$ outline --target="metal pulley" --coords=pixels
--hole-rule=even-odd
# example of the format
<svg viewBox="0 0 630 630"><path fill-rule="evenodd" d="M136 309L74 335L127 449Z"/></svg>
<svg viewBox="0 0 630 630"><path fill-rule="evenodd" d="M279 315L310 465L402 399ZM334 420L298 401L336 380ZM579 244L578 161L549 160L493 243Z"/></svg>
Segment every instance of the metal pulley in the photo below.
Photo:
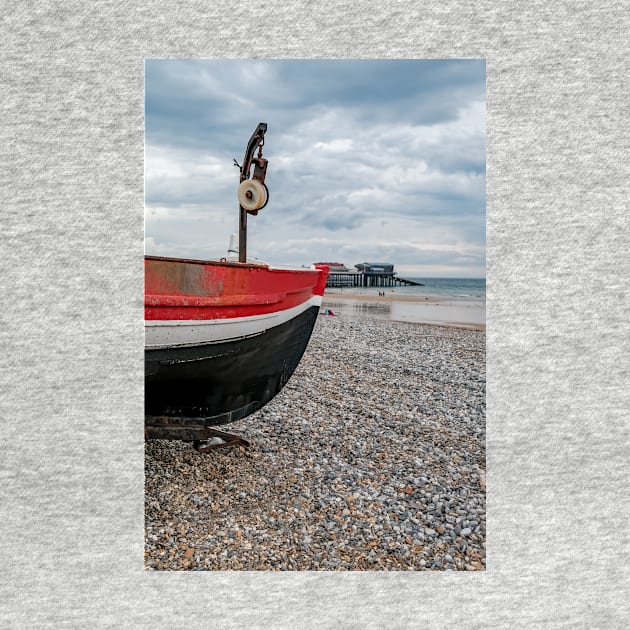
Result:
<svg viewBox="0 0 630 630"><path fill-rule="evenodd" d="M247 212L254 215L267 204L269 197L269 192L265 182L268 160L262 156L262 150L264 143L264 137L267 127L266 123L260 123L252 135L246 149L241 171L240 184L237 191L239 205ZM258 148L258 155L254 157L254 151ZM250 171L253 165L253 175L250 176Z"/></svg>
<svg viewBox="0 0 630 630"><path fill-rule="evenodd" d="M265 184L257 179L247 179L240 183L237 192L238 201L241 207L250 213L256 213L267 204L269 197L268 190Z"/></svg>

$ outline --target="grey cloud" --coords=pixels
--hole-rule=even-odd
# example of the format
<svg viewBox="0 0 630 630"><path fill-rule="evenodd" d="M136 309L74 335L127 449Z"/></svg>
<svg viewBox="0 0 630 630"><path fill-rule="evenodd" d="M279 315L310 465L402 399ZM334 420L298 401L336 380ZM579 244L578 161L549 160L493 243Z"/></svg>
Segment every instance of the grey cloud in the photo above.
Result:
<svg viewBox="0 0 630 630"><path fill-rule="evenodd" d="M474 261L480 257L456 250L408 247L418 234L446 243L467 242L478 251L485 252L485 82L483 62L355 61L316 61L223 60L219 61L147 61L146 92L146 164L147 248L163 249L165 253L216 255L216 248L223 250L235 223L238 172L231 159L241 160L245 143L258 121L269 123L265 153L270 162L267 182L271 193L269 206L250 223L251 249L282 263L309 264L324 251L356 251L357 259L399 257L411 263L419 260ZM386 246L374 241L381 235L392 242Z"/></svg>

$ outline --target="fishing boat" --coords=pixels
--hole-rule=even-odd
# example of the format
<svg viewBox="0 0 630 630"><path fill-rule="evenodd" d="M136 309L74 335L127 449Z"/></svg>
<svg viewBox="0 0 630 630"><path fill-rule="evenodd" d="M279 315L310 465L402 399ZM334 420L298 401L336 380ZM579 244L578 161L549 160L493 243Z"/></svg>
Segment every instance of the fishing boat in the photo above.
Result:
<svg viewBox="0 0 630 630"><path fill-rule="evenodd" d="M319 312L328 274L327 267L284 269L246 259L246 215L254 215L268 204L269 192L264 181L268 161L261 156L267 124L260 123L250 139L240 168L240 184L237 191L239 206L239 239L238 260L202 260L145 255L145 438L192 440L201 451L201 443L216 435L232 443L236 437L211 428L241 419L258 410L278 394L294 372L306 348Z"/></svg>

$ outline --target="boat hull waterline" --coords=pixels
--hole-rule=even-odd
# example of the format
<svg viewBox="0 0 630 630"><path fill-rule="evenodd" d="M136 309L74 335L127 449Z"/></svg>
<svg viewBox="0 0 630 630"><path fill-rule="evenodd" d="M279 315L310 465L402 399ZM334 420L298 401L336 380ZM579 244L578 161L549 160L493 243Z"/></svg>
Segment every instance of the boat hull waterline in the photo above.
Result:
<svg viewBox="0 0 630 630"><path fill-rule="evenodd" d="M319 311L327 277L327 269L274 269L266 265L192 260L145 256L145 412L148 424L151 417L173 417L178 425L215 426L241 419L264 406L282 389L295 370L307 346Z"/></svg>

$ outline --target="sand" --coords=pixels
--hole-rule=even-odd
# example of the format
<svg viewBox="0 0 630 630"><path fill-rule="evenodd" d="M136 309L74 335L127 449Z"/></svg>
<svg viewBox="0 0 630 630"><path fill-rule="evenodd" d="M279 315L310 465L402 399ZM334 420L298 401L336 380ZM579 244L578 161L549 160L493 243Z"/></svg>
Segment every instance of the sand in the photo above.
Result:
<svg viewBox="0 0 630 630"><path fill-rule="evenodd" d="M340 316L367 317L396 321L458 327L481 331L486 331L485 302L460 299L452 299L445 297L427 297L401 294L385 289L385 296L379 296L373 293L363 293L344 289L343 292L332 292L328 291L324 294L323 307L331 309Z"/></svg>

